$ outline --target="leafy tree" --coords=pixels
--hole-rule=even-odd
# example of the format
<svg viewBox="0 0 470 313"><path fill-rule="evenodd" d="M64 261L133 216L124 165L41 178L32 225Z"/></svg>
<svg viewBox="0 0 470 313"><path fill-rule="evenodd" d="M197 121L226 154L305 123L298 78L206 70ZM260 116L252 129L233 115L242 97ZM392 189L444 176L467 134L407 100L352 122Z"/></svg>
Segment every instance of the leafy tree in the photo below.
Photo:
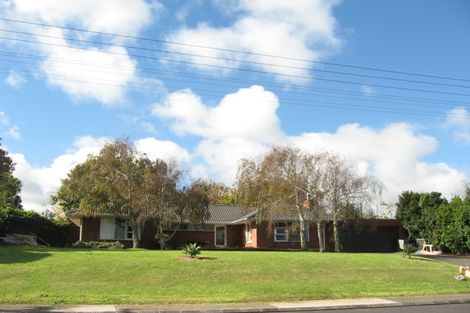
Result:
<svg viewBox="0 0 470 313"><path fill-rule="evenodd" d="M436 215L436 210L443 204L447 203L447 200L443 198L441 193L437 192L425 193L419 193L411 191L405 191L399 196L399 200L397 204L397 217L401 222L404 228L408 231L411 236L418 237L422 237L430 241L434 237L436 221L435 219Z"/></svg>
<svg viewBox="0 0 470 313"><path fill-rule="evenodd" d="M301 249L307 249L305 234L308 220L315 219L320 225L324 215L323 198L325 193L321 186L324 173L322 169L322 163L325 158L325 154L307 154L298 149L290 148L274 148L259 162L252 160L243 160L239 169L237 180L238 197L237 201L242 207L255 206L258 210L258 217L268 219L271 223L276 219L276 215L285 213L296 214L298 218L298 225L300 232ZM321 248L323 246L321 236L319 236Z"/></svg>
<svg viewBox="0 0 470 313"><path fill-rule="evenodd" d="M196 215L201 216L201 211L207 212L207 202L202 194L199 198L188 196L188 188L182 188L182 173L174 162L165 162L159 159L151 160L144 155L139 155L132 144L127 139L119 139L104 146L98 156L91 156L82 164L78 165L71 171L54 197L53 202L57 204L67 212L76 211L90 215L107 213L120 217L127 218L133 231L133 247L139 247L140 243L141 231L146 222L153 221L157 226L158 236L162 249L169 238L164 235L165 226L180 222L188 216Z"/></svg>
<svg viewBox="0 0 470 313"><path fill-rule="evenodd" d="M0 147L0 206L8 205L14 207L21 207L21 197L20 199L21 184L20 180L13 176L13 172L15 168L15 165L12 160L8 155L8 152Z"/></svg>
<svg viewBox="0 0 470 313"><path fill-rule="evenodd" d="M358 175L347 162L336 155L329 155L326 170L324 188L326 192L326 200L327 206L332 216L335 247L336 252L340 252L340 241L338 227L338 220L351 216L351 209L360 208L365 204L369 203L373 200L373 195L380 191L381 187L379 183L371 176L363 175Z"/></svg>
<svg viewBox="0 0 470 313"><path fill-rule="evenodd" d="M423 227L422 224L422 208L420 205L420 194L416 192L410 191L403 191L399 197L398 203L396 204L397 208L396 216L401 222L404 228L408 231L409 235L414 236L419 236Z"/></svg>
<svg viewBox="0 0 470 313"><path fill-rule="evenodd" d="M211 180L207 180L199 179L198 182L199 185L204 185L204 189L207 194L209 202L213 204L235 205L236 201L236 187L230 187L222 183L218 183Z"/></svg>

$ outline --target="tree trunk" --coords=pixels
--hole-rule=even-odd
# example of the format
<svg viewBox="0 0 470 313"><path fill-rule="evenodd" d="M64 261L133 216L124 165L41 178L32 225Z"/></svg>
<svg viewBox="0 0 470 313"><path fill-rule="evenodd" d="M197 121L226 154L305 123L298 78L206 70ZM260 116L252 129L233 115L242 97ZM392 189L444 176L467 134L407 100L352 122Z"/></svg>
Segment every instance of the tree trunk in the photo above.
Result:
<svg viewBox="0 0 470 313"><path fill-rule="evenodd" d="M317 231L319 243L319 252L324 252L325 248L324 245L323 228L324 227L322 222L321 221L317 221Z"/></svg>
<svg viewBox="0 0 470 313"><path fill-rule="evenodd" d="M158 235L160 246L160 250L165 250L166 248L166 240L165 235L163 231L163 228L161 224L159 224L158 229Z"/></svg>
<svg viewBox="0 0 470 313"><path fill-rule="evenodd" d="M307 244L305 236L306 232L306 223L304 218L301 213L300 215L299 213L300 223L300 236L301 250L307 250Z"/></svg>
<svg viewBox="0 0 470 313"><path fill-rule="evenodd" d="M333 213L333 228L334 236L335 248L335 252L340 252L340 240L339 236L338 227L337 215L335 211Z"/></svg>
<svg viewBox="0 0 470 313"><path fill-rule="evenodd" d="M140 233L141 235L140 225L138 224L134 224L133 226L132 224L133 240L133 248L139 248L140 246Z"/></svg>

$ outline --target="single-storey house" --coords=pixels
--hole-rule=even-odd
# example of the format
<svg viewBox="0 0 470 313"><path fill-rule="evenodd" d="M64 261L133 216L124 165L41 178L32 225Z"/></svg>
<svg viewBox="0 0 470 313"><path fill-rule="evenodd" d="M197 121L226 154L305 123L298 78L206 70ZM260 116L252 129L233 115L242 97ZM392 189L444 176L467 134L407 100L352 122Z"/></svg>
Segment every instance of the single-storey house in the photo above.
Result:
<svg viewBox="0 0 470 313"><path fill-rule="evenodd" d="M296 249L300 249L300 234L292 226L295 222L295 216L281 216L273 223L256 221L257 210L243 210L236 206L228 205L209 205L210 217L201 224L181 223L168 244L172 248L178 248L189 242L196 242L206 247L225 248ZM398 239L406 239L406 233L397 219L364 219L358 221L344 222L341 228L342 250L347 251L365 251L390 252L398 250ZM79 241L119 241L127 247L132 247L132 230L125 220L111 215L85 216L78 214L71 214L70 218L79 228ZM141 236L141 246L148 248L157 248L158 244L155 238L156 230L153 223L149 222L144 225ZM309 222L306 233L308 248L314 250L319 248L316 222ZM328 221L324 230L324 245L327 251L334 251L333 233L332 222ZM175 230L167 230L171 233Z"/></svg>

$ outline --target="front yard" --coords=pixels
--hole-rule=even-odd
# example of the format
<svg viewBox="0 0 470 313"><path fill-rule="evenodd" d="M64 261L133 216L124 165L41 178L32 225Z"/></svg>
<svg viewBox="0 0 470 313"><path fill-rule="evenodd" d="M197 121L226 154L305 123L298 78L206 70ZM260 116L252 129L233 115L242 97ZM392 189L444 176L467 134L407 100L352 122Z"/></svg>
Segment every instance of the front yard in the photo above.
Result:
<svg viewBox="0 0 470 313"><path fill-rule="evenodd" d="M111 251L14 247L0 247L0 303L7 304L21 303L34 304L80 303L87 304L142 304L245 302L255 302L362 297L378 297L408 295L425 295L470 292L470 281L455 281L458 271L456 266L426 259L412 260L401 258L399 254L345 254L302 252L211 251L203 251L204 260L182 260L180 251L117 250Z"/></svg>

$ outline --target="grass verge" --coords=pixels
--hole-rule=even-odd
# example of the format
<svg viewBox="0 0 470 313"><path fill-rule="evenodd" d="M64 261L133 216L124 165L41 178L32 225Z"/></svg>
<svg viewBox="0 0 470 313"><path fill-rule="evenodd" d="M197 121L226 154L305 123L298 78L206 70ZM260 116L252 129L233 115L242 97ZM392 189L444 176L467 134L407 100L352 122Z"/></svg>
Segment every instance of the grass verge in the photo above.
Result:
<svg viewBox="0 0 470 313"><path fill-rule="evenodd" d="M470 292L470 281L456 281L457 266L426 259L409 260L397 254L367 254L295 252L225 251L203 251L204 260L190 261L180 258L182 251L118 250L110 251L17 247L0 247L0 304L155 304L226 303L282 301L366 297L426 295Z"/></svg>

